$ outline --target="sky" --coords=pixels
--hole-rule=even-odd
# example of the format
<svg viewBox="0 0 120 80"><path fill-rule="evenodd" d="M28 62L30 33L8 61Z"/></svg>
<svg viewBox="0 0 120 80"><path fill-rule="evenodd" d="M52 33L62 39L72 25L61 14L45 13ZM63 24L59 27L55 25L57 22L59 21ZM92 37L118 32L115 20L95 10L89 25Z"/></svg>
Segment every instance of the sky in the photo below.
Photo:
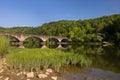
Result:
<svg viewBox="0 0 120 80"><path fill-rule="evenodd" d="M42 25L42 24L54 21L65 20L81 20L95 18L103 16L107 16L115 14L120 14L120 0L0 0L0 26L3 27L7 27L24 26L29 26L34 27Z"/></svg>

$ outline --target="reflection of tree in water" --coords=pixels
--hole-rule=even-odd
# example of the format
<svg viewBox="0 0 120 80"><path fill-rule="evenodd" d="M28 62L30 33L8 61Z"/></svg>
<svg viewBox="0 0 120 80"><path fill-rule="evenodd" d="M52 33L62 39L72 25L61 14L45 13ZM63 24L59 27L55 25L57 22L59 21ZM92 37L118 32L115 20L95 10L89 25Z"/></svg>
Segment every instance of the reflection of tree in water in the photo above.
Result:
<svg viewBox="0 0 120 80"><path fill-rule="evenodd" d="M40 39L35 37L30 37L26 39L25 39L24 43L24 47L29 48L38 48L42 47L42 44L40 43L44 42Z"/></svg>
<svg viewBox="0 0 120 80"><path fill-rule="evenodd" d="M83 56L85 56L83 57L87 60L85 61L89 63L89 61L92 62L94 60L95 56L100 55L102 55L100 54L104 51L103 50L102 46L96 46L90 45L92 46L88 45L71 45L70 49L68 50L70 51L76 53L74 54L79 54Z"/></svg>
<svg viewBox="0 0 120 80"><path fill-rule="evenodd" d="M120 66L120 62L119 64L120 58L120 56L117 55L120 54L119 51L120 53L120 49L119 49L116 47L106 47L104 48L103 49L103 54L99 55L91 56L92 60L92 62L93 62L91 66L105 70L113 71L116 72L120 72L120 68L119 70Z"/></svg>
<svg viewBox="0 0 120 80"><path fill-rule="evenodd" d="M49 48L56 48L60 45L58 44L59 42L57 39L53 38L49 38L46 42L46 46Z"/></svg>
<svg viewBox="0 0 120 80"><path fill-rule="evenodd" d="M120 48L116 47L112 47L114 46L110 47L105 47L102 55L99 56L99 55L95 57L94 61L93 62L93 66L99 68L106 70L115 71L116 72L120 72L120 68L119 70L120 66L120 62L119 64L120 59L120 55L119 57L120 52Z"/></svg>
<svg viewBox="0 0 120 80"><path fill-rule="evenodd" d="M120 72L120 68L119 70L120 66L120 62L119 64L120 60L120 48L118 47L109 47L95 46L91 45L93 46L85 45L79 45L81 46L75 45L71 45L70 49L71 48L70 52L71 51L74 52L76 55L76 53L81 54L87 56L85 57L89 59L93 61L92 62L91 67L98 68L105 70L113 71L116 72Z"/></svg>
<svg viewBox="0 0 120 80"><path fill-rule="evenodd" d="M90 54L91 55L93 54L96 55L94 54L98 55L99 54L100 55L101 54L103 50L102 46L98 46L90 45L71 45L71 51L75 53L81 54L85 54L89 55Z"/></svg>

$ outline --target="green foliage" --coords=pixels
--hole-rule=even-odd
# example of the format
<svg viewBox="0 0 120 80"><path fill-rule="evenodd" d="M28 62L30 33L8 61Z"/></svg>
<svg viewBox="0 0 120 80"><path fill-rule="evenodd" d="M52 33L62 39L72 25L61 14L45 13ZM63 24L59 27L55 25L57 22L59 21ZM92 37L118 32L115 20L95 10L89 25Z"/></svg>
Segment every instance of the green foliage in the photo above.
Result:
<svg viewBox="0 0 120 80"><path fill-rule="evenodd" d="M85 33L85 29L81 29L81 28L76 27L74 28L73 28L72 32L71 30L69 34L72 40L75 41L77 40L78 41L84 42L84 38L86 34Z"/></svg>
<svg viewBox="0 0 120 80"><path fill-rule="evenodd" d="M103 29L104 39L111 42L118 44L120 41L120 35L119 37L120 31L120 18L116 19L114 22L113 20L113 24L108 26Z"/></svg>
<svg viewBox="0 0 120 80"><path fill-rule="evenodd" d="M39 49L35 48L37 49L15 49L15 51L13 53L9 54L6 56L7 60L8 65L9 63L10 68L18 69L31 70L35 69L36 70L44 69L48 68L52 68L56 70L58 70L61 66L73 64L71 65L79 65L77 64L89 66L91 64L91 60L85 56L83 55L71 53L65 52L59 50L49 49Z"/></svg>
<svg viewBox="0 0 120 80"><path fill-rule="evenodd" d="M9 46L9 40L3 36L0 36L0 55L2 55L2 56L6 53Z"/></svg>

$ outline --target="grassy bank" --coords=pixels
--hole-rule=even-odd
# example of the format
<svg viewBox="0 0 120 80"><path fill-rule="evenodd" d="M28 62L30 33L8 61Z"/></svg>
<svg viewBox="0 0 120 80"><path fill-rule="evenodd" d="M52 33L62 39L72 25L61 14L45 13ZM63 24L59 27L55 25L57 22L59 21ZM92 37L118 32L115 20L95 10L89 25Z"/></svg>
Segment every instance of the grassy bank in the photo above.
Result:
<svg viewBox="0 0 120 80"><path fill-rule="evenodd" d="M54 70L59 70L60 67L64 65L76 65L81 64L79 65L84 65L89 66L87 65L91 64L91 60L90 60L83 55L71 53L68 53L63 51L51 49L30 49L24 48L26 49L16 49L11 53L6 56L7 62L11 69L17 69L32 70L37 70L37 71L42 69L51 68L56 69Z"/></svg>
<svg viewBox="0 0 120 80"><path fill-rule="evenodd" d="M6 37L2 36L0 36L0 56L2 56L7 53L7 52L9 45L9 41Z"/></svg>

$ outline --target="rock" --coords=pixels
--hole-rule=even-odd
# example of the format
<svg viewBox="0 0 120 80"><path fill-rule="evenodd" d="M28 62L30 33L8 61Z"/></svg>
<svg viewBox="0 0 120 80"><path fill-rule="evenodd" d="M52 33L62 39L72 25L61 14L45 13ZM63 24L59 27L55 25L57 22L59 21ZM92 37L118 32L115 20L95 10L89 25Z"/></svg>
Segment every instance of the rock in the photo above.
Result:
<svg viewBox="0 0 120 80"><path fill-rule="evenodd" d="M34 73L32 72L28 72L30 73L26 73L26 76L30 78L33 78L34 77Z"/></svg>
<svg viewBox="0 0 120 80"><path fill-rule="evenodd" d="M22 72L25 76L26 72L25 71Z"/></svg>
<svg viewBox="0 0 120 80"><path fill-rule="evenodd" d="M55 77L51 77L53 80L57 80L57 77L53 76Z"/></svg>
<svg viewBox="0 0 120 80"><path fill-rule="evenodd" d="M1 73L5 70L3 69L1 69L0 72Z"/></svg>
<svg viewBox="0 0 120 80"><path fill-rule="evenodd" d="M4 77L2 76L0 76L0 79Z"/></svg>
<svg viewBox="0 0 120 80"><path fill-rule="evenodd" d="M6 61L5 57L2 61L4 64Z"/></svg>
<svg viewBox="0 0 120 80"><path fill-rule="evenodd" d="M46 72L51 73L53 72L52 69L46 69Z"/></svg>
<svg viewBox="0 0 120 80"><path fill-rule="evenodd" d="M41 78L46 78L48 76L45 74L38 74L38 77Z"/></svg>
<svg viewBox="0 0 120 80"><path fill-rule="evenodd" d="M2 69L1 63L0 65L0 69Z"/></svg>
<svg viewBox="0 0 120 80"><path fill-rule="evenodd" d="M7 77L3 80L9 80L9 77Z"/></svg>
<svg viewBox="0 0 120 80"><path fill-rule="evenodd" d="M7 65L6 61L4 64L5 65Z"/></svg>
<svg viewBox="0 0 120 80"><path fill-rule="evenodd" d="M3 64L0 64L0 68L1 70L3 66L1 65Z"/></svg>
<svg viewBox="0 0 120 80"><path fill-rule="evenodd" d="M49 72L45 72L46 75L50 75L50 73Z"/></svg>
<svg viewBox="0 0 120 80"><path fill-rule="evenodd" d="M16 74L17 76L22 75L22 72L20 72Z"/></svg>

